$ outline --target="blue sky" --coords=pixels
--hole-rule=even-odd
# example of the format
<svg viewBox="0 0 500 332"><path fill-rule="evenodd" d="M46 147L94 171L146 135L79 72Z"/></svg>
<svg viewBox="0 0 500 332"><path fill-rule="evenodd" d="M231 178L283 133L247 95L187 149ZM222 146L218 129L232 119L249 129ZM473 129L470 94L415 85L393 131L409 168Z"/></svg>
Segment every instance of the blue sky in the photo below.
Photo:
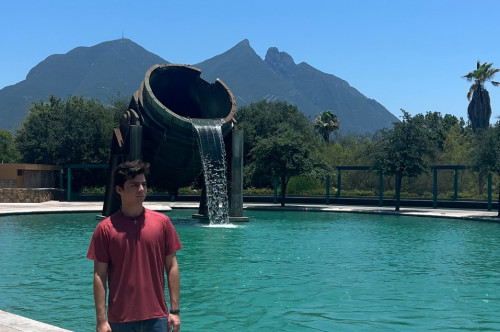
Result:
<svg viewBox="0 0 500 332"><path fill-rule="evenodd" d="M203 61L226 51L244 39L248 39L258 55L264 58L268 47L275 47L290 54L296 63L305 62L322 71L340 77L369 98L375 99L399 118L401 107L413 114L435 111L466 118L467 101L466 94L470 85L462 76L475 69L476 61L493 62L495 67L500 68L500 1L484 0L477 2L458 0L308 0L197 1L183 0L143 1L113 0L17 0L2 3L3 18L0 22L0 89L23 80L31 68L52 54L63 54L78 46L92 46L102 42L126 37L172 63L193 64ZM493 111L492 122L500 115L500 89L488 84Z"/></svg>

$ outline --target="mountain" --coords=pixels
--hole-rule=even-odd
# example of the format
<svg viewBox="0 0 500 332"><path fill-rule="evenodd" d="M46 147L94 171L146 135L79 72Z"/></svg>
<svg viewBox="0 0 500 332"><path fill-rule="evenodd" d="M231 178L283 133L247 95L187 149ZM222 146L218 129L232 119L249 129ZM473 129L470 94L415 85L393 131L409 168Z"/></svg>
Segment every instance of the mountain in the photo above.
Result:
<svg viewBox="0 0 500 332"><path fill-rule="evenodd" d="M399 121L393 114L375 100L367 98L345 81L333 75L324 73L305 63L296 64L291 56L285 52L281 52L275 47L269 48L263 61L251 47L248 40L243 40L227 52L195 65L202 70L202 77L209 81L221 78L228 86L235 96L237 105L245 105L264 98L270 100L283 100L295 105L313 120L322 111L329 110L339 117L341 124L341 131L345 134L357 134L372 133L382 128L390 127L395 122Z"/></svg>
<svg viewBox="0 0 500 332"><path fill-rule="evenodd" d="M345 81L331 74L324 73L305 63L296 64L290 55L273 47L269 48L264 59L260 58L251 47L249 41L245 39L224 53L194 65L202 70L202 77L211 83L219 77L233 92L238 106L246 105L263 99L274 100L283 100L295 105L313 120L321 111L329 110L336 114L341 122L341 131L345 134L359 134L372 133L381 128L388 127L398 119L375 100L367 98ZM96 98L105 104L117 96L131 96L139 87L148 68L155 64L169 63L162 58L149 52L129 39L112 40L90 47L78 47L65 54L51 55L32 69L23 81L0 90L0 128L13 129L24 119L32 102L47 100L50 94L63 98L73 95Z"/></svg>
<svg viewBox="0 0 500 332"><path fill-rule="evenodd" d="M25 117L32 102L47 100L50 94L64 99L71 95L79 95L98 99L104 103L109 103L111 99L119 96L130 96L136 91L143 79L148 68L155 64L168 62L164 59L147 51L135 43L127 39L120 39L101 43L91 47L78 47L65 54L56 54L50 56L29 71L26 79L14 85L3 88L0 92L0 128L11 129L17 126Z"/></svg>

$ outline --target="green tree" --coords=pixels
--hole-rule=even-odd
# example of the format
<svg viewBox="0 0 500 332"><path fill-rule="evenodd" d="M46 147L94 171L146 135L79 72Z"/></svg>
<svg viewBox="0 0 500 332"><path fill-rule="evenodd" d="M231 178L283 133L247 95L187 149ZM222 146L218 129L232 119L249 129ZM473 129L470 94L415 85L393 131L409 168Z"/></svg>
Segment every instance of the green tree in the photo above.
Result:
<svg viewBox="0 0 500 332"><path fill-rule="evenodd" d="M424 116L424 125L428 133L430 139L433 144L434 142L434 148L438 151L442 151L446 133L450 128L454 126L465 125L463 119L459 119L455 116L448 114L442 116L440 112L427 112Z"/></svg>
<svg viewBox="0 0 500 332"><path fill-rule="evenodd" d="M495 173L500 175L500 124L497 122L495 126L483 130L476 135L476 149L474 149L472 167L481 174L485 175L491 173ZM500 192L499 190L498 201L500 205ZM498 216L500 217L500 206L499 204Z"/></svg>
<svg viewBox="0 0 500 332"><path fill-rule="evenodd" d="M314 128L320 133L323 138L325 142L329 143L331 134L337 132L340 127L340 122L335 114L332 113L328 110L322 112L315 118L314 123Z"/></svg>
<svg viewBox="0 0 500 332"><path fill-rule="evenodd" d="M263 174L268 173L274 177L280 179L281 189L281 206L285 206L286 192L287 185L291 177L304 174L311 173L313 168L313 161L311 157L311 148L305 139L302 133L292 129L285 123L280 126L274 135L263 138L259 138L251 152L255 168L256 174Z"/></svg>
<svg viewBox="0 0 500 332"><path fill-rule="evenodd" d="M467 97L470 102L468 106L468 115L473 131L476 132L481 129L488 128L491 115L491 109L489 93L484 86L486 82L490 81L493 86L498 86L500 82L492 81L493 77L500 69L492 68L493 63L483 63L477 61L476 69L463 77L469 82L473 82L468 91Z"/></svg>
<svg viewBox="0 0 500 332"><path fill-rule="evenodd" d="M117 95L111 98L109 104L112 105L108 107L109 112L111 112L113 120L113 128L115 128L119 127L120 121L121 116L127 111L129 110L130 102L131 98L127 97L123 97L118 93Z"/></svg>
<svg viewBox="0 0 500 332"><path fill-rule="evenodd" d="M454 125L447 130L444 135L443 147L442 162L447 164L456 165L471 165L471 154L474 148L472 133L470 127L465 128L460 125Z"/></svg>
<svg viewBox="0 0 500 332"><path fill-rule="evenodd" d="M246 186L268 187L272 186L272 178L280 178L281 186L281 205L285 205L286 186L291 177L297 175L307 175L311 177L325 177L330 170L325 160L320 154L318 148L321 142L314 133L312 125L308 118L294 106L281 101L273 102L264 100L240 108L236 115L238 128L245 131L245 165Z"/></svg>
<svg viewBox="0 0 500 332"><path fill-rule="evenodd" d="M6 130L0 129L0 163L15 163L19 161L21 157L15 146L15 137L11 132Z"/></svg>
<svg viewBox="0 0 500 332"><path fill-rule="evenodd" d="M61 118L64 111L64 105L60 99L50 95L49 102L33 103L29 111L27 116L21 124L16 134L16 142L17 148L21 154L23 163L44 163L49 164L54 163L58 163L61 146L61 136L64 132L61 125Z"/></svg>
<svg viewBox="0 0 500 332"><path fill-rule="evenodd" d="M65 101L51 95L48 102L34 103L25 119L17 132L16 139L17 148L21 154L23 162L32 163L57 164L61 165L68 164L84 164L107 163L109 158L109 152L113 130L117 120L116 107L105 107L96 100L92 99L88 100L78 96L71 96ZM82 171L82 175L73 182L76 189L85 185L99 185L103 183L101 178L92 179L91 170Z"/></svg>
<svg viewBox="0 0 500 332"><path fill-rule="evenodd" d="M425 120L423 115L419 114L413 117L407 112L403 110L403 120L394 124L393 129L382 131L380 139L375 145L372 154L374 162L374 168L381 171L385 174L394 175L396 180L395 191L396 205L395 210L399 212L400 206L400 198L402 179L406 177L414 178L428 170L429 158L432 153L430 146L429 136L424 124Z"/></svg>
<svg viewBox="0 0 500 332"><path fill-rule="evenodd" d="M313 134L310 121L305 114L301 113L296 106L280 101L271 102L266 100L261 101L245 106L241 106L238 110L235 116L237 120L237 126L245 131L245 151L249 152L259 137L266 137L274 135L281 123L288 123L292 129L300 131L309 134Z"/></svg>
<svg viewBox="0 0 500 332"><path fill-rule="evenodd" d="M327 145L324 149L324 154L332 164L336 166L357 165L369 165L371 161L368 156L367 152L372 148L372 140L368 138L361 138L353 136L344 136L339 138L336 142Z"/></svg>

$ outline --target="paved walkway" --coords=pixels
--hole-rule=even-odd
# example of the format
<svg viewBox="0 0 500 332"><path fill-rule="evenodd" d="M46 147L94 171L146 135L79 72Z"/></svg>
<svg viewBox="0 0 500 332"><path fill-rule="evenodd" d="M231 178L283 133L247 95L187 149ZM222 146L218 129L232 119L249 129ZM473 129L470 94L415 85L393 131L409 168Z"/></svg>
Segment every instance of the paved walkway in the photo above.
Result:
<svg viewBox="0 0 500 332"><path fill-rule="evenodd" d="M33 320L17 315L0 310L0 332L20 332L18 331L27 332L71 332L71 331L63 329L50 325Z"/></svg>
<svg viewBox="0 0 500 332"><path fill-rule="evenodd" d="M46 213L75 212L102 212L103 202L70 202L48 201L47 202L37 203L0 203L0 215L13 214L23 214ZM170 204L168 206L163 202L149 202L144 205L151 209L161 211L167 211L171 209Z"/></svg>
<svg viewBox="0 0 500 332"><path fill-rule="evenodd" d="M278 204L258 203L244 203L244 210L279 210L302 211L346 212L355 213L386 214L391 214L426 217L438 217L468 219L493 221L497 220L498 211L454 209L406 207L402 207L399 212L394 211L394 207L385 207L367 206L311 204L289 204L283 208ZM49 201L41 203L0 203L0 215L44 213L73 212L94 212L98 213L102 211L103 202L70 202ZM187 209L197 209L199 202L145 202L144 205L152 210L163 211L167 211L180 208Z"/></svg>
<svg viewBox="0 0 500 332"><path fill-rule="evenodd" d="M410 208L401 208L400 212L395 212L393 207L356 206L338 205L304 204L290 204L283 208L278 204L252 203L244 203L244 209L249 210L278 210L301 211L318 211L344 213L357 213L403 215L411 216L448 218L491 221L500 221L497 217L498 211L452 209ZM0 215L10 215L44 213L83 212L92 212L101 213L103 204L102 202L69 202L49 201L41 203L0 203ZM59 332L68 331L62 329L16 315L0 310L0 332L14 332L18 331L31 332ZM198 208L198 202L145 202L144 205L152 210L161 211L167 211L180 208L187 209L187 208L194 209Z"/></svg>

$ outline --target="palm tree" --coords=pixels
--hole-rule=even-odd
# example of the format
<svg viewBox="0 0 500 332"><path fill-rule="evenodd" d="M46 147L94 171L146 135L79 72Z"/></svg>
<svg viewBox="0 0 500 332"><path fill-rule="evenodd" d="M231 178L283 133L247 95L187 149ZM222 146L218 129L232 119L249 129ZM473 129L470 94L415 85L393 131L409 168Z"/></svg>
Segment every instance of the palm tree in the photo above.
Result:
<svg viewBox="0 0 500 332"><path fill-rule="evenodd" d="M490 81L493 86L498 86L500 83L492 80L493 77L500 69L492 68L493 63L481 63L478 59L477 64L477 69L462 77L473 83L469 89L467 96L468 100L470 101L468 107L468 115L473 131L476 132L480 129L484 129L489 127L489 121L492 113L491 108L489 94L484 86L485 82Z"/></svg>
<svg viewBox="0 0 500 332"><path fill-rule="evenodd" d="M328 110L327 110L320 113L315 119L314 124L314 128L319 131L325 141L325 142L329 142L331 133L337 131L340 127L340 122L335 114L332 113Z"/></svg>

